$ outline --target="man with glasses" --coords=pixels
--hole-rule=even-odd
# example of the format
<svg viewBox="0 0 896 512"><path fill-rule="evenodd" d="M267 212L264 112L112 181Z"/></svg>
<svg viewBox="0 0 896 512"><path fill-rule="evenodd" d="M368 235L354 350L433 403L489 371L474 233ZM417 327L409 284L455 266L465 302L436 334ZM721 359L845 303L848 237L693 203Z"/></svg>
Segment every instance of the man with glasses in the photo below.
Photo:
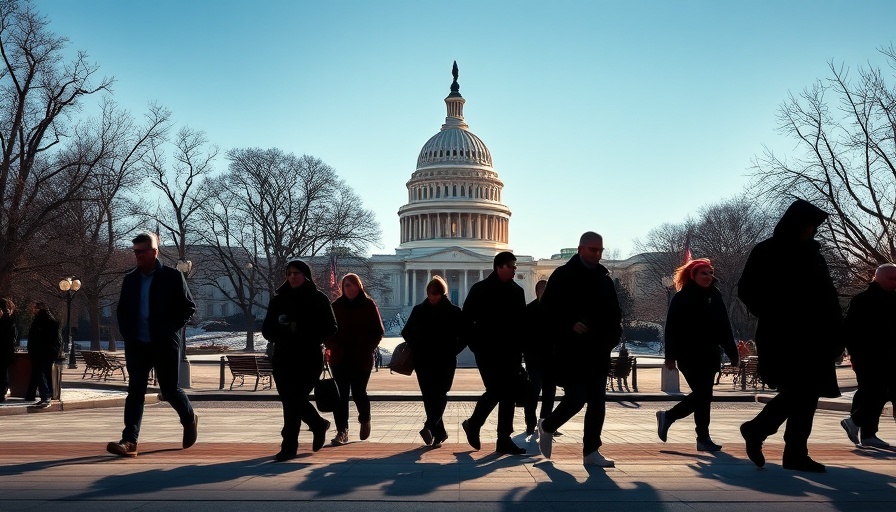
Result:
<svg viewBox="0 0 896 512"><path fill-rule="evenodd" d="M614 461L601 455L598 450L601 445L601 434L606 412L606 384L611 352L621 338L621 312L614 284L607 268L599 263L604 249L602 236L593 232L586 232L580 238L577 254L572 256L568 262L554 271L549 279L540 303L545 315L547 331L556 342L557 383L564 387L564 397L551 414L537 425L540 451L547 458L551 457L553 433L587 405L584 423L583 452L583 464L604 467L614 467Z"/></svg>
<svg viewBox="0 0 896 512"><path fill-rule="evenodd" d="M515 402L514 389L522 364L523 327L526 303L524 290L513 280L516 272L516 258L511 252L505 251L496 255L493 261L493 271L488 277L472 286L463 305L463 316L471 331L467 341L475 356L477 366L486 389L477 402L471 417L461 423L468 442L476 451L480 449L480 430L493 409L498 406L498 418L496 452L517 455L525 454L526 450L516 445L511 439Z"/></svg>
<svg viewBox="0 0 896 512"><path fill-rule="evenodd" d="M118 325L125 342L125 355L129 381L124 413L125 427L120 441L107 443L107 451L115 455L133 457L137 455L137 445L150 371L154 368L163 398L175 409L183 426L182 448L187 449L195 443L197 436L198 417L194 412L189 400L178 384L179 356L180 332L196 309L183 275L176 269L163 265L158 259L158 240L154 234L142 233L132 240L137 268L125 275L117 308Z"/></svg>

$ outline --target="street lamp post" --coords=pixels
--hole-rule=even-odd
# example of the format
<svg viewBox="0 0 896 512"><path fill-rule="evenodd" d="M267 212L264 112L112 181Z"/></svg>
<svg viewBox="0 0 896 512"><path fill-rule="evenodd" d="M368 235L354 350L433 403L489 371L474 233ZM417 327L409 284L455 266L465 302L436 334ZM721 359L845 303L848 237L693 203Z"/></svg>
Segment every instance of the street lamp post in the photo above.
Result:
<svg viewBox="0 0 896 512"><path fill-rule="evenodd" d="M67 310L66 323L67 327L66 342L70 348L68 368L72 369L77 368L75 349L75 345L72 339L71 314L71 306L74 294L81 288L81 282L72 275L63 279L59 283L59 289L65 294L67 303Z"/></svg>
<svg viewBox="0 0 896 512"><path fill-rule="evenodd" d="M181 341L179 349L180 354L179 377L179 386L183 389L191 389L191 368L190 363L186 356L185 348L186 344L186 323L182 328L182 332ZM185 280L192 269L192 261L180 259L176 265L177 270L183 273Z"/></svg>

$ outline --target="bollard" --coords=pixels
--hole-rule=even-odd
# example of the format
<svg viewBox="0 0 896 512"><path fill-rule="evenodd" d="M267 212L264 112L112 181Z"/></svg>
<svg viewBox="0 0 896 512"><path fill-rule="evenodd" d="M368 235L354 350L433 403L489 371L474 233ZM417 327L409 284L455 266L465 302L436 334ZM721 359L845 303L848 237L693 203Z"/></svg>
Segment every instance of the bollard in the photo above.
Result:
<svg viewBox="0 0 896 512"><path fill-rule="evenodd" d="M220 360L220 372L219 389L223 391L225 384L225 357L221 355Z"/></svg>

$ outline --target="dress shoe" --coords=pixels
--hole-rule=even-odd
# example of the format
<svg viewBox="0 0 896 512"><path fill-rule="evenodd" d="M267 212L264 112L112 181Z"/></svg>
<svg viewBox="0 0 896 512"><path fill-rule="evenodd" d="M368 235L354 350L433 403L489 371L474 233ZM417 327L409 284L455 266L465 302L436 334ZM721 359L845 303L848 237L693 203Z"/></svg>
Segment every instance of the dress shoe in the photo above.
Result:
<svg viewBox="0 0 896 512"><path fill-rule="evenodd" d="M544 457L549 458L551 457L552 450L553 432L545 431L542 423L537 424L539 448Z"/></svg>
<svg viewBox="0 0 896 512"><path fill-rule="evenodd" d="M661 441L666 442L667 438L668 431L671 425L671 423L666 420L666 411L657 411L656 414L657 426L657 430L658 436Z"/></svg>
<svg viewBox="0 0 896 512"><path fill-rule="evenodd" d="M799 457L793 458L783 458L782 466L784 469L815 473L823 473L827 471L824 465L813 460L808 455Z"/></svg>
<svg viewBox="0 0 896 512"><path fill-rule="evenodd" d="M890 448L890 444L874 435L869 437L865 437L861 438L861 447L869 447L885 449Z"/></svg>
<svg viewBox="0 0 896 512"><path fill-rule="evenodd" d="M497 440L495 452L500 453L514 455L522 455L526 454L526 449L518 446L512 441L510 437L502 437Z"/></svg>
<svg viewBox="0 0 896 512"><path fill-rule="evenodd" d="M347 430L339 429L333 439L331 441L331 445L335 446L339 446L343 445L348 444L349 440L348 439Z"/></svg>
<svg viewBox="0 0 896 512"><path fill-rule="evenodd" d="M844 419L840 422L841 427L845 430L848 437L850 441L854 444L860 444L859 433L859 427L855 423L851 416Z"/></svg>
<svg viewBox="0 0 896 512"><path fill-rule="evenodd" d="M120 440L122 441L108 443L106 448L108 452L119 456L128 457L136 457L138 453L136 443Z"/></svg>
<svg viewBox="0 0 896 512"><path fill-rule="evenodd" d="M600 454L597 449L589 454L583 456L583 464L586 466L611 467L615 467L615 460L607 458Z"/></svg>
<svg viewBox="0 0 896 512"><path fill-rule="evenodd" d="M434 438L431 432L428 428L424 428L419 431L419 433L423 441L426 446L433 446Z"/></svg>
<svg viewBox="0 0 896 512"><path fill-rule="evenodd" d="M325 443L327 431L329 430L331 423L327 420L322 420L322 422L318 428L313 430L312 451L315 452L319 451Z"/></svg>
<svg viewBox="0 0 896 512"><path fill-rule="evenodd" d="M186 449L194 445L197 439L198 431L198 415L194 413L193 421L190 424L184 425L182 444L182 448Z"/></svg>
<svg viewBox="0 0 896 512"><path fill-rule="evenodd" d="M746 453L751 462L753 462L757 467L762 468L765 463L765 458L762 452L762 446L764 439L760 436L754 434L751 429L749 422L745 422L740 427L740 431L745 441L746 449Z"/></svg>
<svg viewBox="0 0 896 512"><path fill-rule="evenodd" d="M446 440L447 442L448 437L447 433L441 433L437 435L436 435L431 446L433 447L431 448L439 448Z"/></svg>
<svg viewBox="0 0 896 512"><path fill-rule="evenodd" d="M480 450L481 448L479 429L474 429L470 424L469 420L464 420L461 425L466 435L466 438L469 445L476 450Z"/></svg>

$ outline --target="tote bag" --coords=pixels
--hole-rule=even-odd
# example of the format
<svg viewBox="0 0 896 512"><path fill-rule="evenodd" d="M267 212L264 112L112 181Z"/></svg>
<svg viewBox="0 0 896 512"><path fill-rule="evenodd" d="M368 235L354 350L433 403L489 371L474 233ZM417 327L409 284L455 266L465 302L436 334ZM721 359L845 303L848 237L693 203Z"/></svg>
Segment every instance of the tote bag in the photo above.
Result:
<svg viewBox="0 0 896 512"><path fill-rule="evenodd" d="M336 383L331 373L328 365L324 365L322 376L316 384L314 388L314 395L317 409L322 412L332 412L337 406L340 401L340 394Z"/></svg>
<svg viewBox="0 0 896 512"><path fill-rule="evenodd" d="M394 350L389 365L389 371L405 375L411 375L414 370L414 366L412 350L411 350L406 341L397 345Z"/></svg>

